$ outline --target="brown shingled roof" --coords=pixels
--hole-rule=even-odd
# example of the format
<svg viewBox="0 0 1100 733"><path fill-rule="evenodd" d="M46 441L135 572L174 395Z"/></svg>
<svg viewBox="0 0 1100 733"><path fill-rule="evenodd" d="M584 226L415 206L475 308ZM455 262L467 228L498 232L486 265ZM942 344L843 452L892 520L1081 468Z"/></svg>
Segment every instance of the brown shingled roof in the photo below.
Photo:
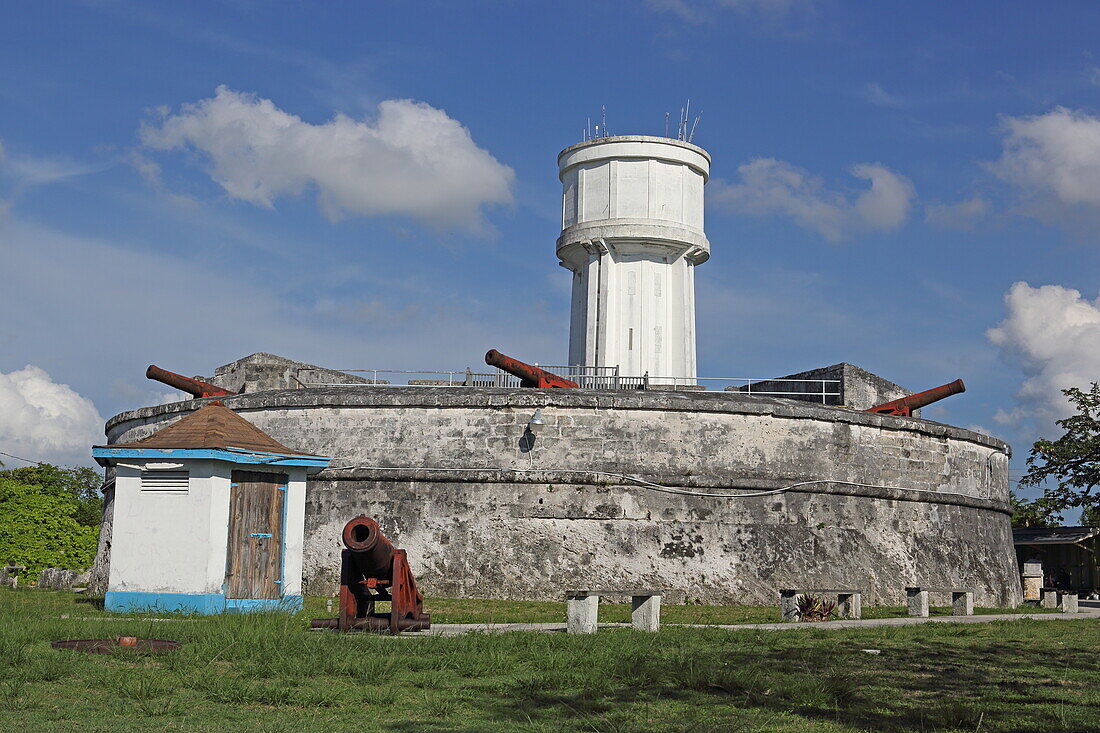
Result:
<svg viewBox="0 0 1100 733"><path fill-rule="evenodd" d="M313 455L286 447L225 406L219 401L214 401L144 439L128 443L118 443L99 447L116 448L186 449L226 449L233 448L264 452L309 456Z"/></svg>

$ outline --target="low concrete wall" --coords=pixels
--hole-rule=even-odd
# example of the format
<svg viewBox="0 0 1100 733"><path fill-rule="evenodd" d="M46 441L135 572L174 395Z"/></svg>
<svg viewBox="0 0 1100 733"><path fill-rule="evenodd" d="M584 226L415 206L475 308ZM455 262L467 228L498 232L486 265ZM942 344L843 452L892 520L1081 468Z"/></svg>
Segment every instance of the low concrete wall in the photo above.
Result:
<svg viewBox="0 0 1100 733"><path fill-rule="evenodd" d="M377 516L395 544L406 548L426 593L514 598L558 598L565 586L656 586L684 599L714 602L772 603L782 586L854 586L868 590L867 603L902 603L905 585L964 585L978 588L978 605L1013 605L1021 600L1008 520L1007 445L993 438L946 425L732 393L618 392L476 388L343 387L256 393L221 399L253 423L292 448L333 456L332 468L311 479L307 491L305 569L308 593L327 592L334 588L343 523L361 513ZM199 400L126 412L107 423L109 442L140 439L199 406ZM821 480L856 483L816 483L771 496L730 499L660 493L618 477L591 473L624 474L693 492L748 493ZM522 435L536 406L547 422L532 443Z"/></svg>

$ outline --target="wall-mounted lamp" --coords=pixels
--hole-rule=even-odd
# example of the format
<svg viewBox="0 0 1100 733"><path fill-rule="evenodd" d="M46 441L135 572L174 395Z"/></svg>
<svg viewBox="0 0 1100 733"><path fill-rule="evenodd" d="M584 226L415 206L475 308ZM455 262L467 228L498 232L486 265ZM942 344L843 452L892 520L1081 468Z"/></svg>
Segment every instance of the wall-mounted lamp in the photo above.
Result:
<svg viewBox="0 0 1100 733"><path fill-rule="evenodd" d="M541 411L541 408L537 408L526 425L523 434L520 439L519 444L520 451L523 453L531 454L535 444L536 438L536 433L540 431L545 424Z"/></svg>
<svg viewBox="0 0 1100 733"><path fill-rule="evenodd" d="M528 429L537 434L545 424L541 411L541 408L537 408L533 414L528 424Z"/></svg>

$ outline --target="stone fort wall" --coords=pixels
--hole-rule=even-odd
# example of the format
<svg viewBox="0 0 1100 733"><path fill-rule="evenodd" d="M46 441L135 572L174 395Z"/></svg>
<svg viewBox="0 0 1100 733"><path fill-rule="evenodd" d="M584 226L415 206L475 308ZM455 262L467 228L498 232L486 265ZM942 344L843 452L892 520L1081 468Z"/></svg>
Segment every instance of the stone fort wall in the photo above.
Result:
<svg viewBox="0 0 1100 733"><path fill-rule="evenodd" d="M974 587L978 605L1015 605L1021 594L1012 547L1007 472L1009 446L996 439L950 426L786 400L727 393L392 387L373 386L271 391L221 398L225 404L289 447L333 457L331 468L312 478L307 488L305 580L307 593L329 593L335 588L342 524L360 513L376 516L397 546L406 548L421 587L428 594L507 598L557 599L566 587L653 587L669 589L670 600L771 604L781 586L856 587L867 590L866 603L902 603L906 585L954 585ZM140 439L198 407L199 400L123 412L107 423L109 443ZM698 493L756 493L804 482L851 482L807 484L779 494L732 499L665 493L622 476ZM532 442L523 434L536 407L546 422Z"/></svg>

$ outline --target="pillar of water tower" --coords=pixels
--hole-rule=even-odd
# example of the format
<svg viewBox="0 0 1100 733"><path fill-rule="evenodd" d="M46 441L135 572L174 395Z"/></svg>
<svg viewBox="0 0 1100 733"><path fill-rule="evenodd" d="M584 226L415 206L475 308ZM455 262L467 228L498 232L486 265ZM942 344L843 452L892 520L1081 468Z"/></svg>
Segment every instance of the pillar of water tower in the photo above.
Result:
<svg viewBox="0 0 1100 733"><path fill-rule="evenodd" d="M558 154L559 175L563 185L563 229L556 245L561 264L573 273L569 351L570 365L618 367L620 376L649 377L652 383L693 384L696 374L694 268L709 258L709 243L704 232L704 187L709 175L710 157L702 148L679 140L641 136L596 138L570 147Z"/></svg>

